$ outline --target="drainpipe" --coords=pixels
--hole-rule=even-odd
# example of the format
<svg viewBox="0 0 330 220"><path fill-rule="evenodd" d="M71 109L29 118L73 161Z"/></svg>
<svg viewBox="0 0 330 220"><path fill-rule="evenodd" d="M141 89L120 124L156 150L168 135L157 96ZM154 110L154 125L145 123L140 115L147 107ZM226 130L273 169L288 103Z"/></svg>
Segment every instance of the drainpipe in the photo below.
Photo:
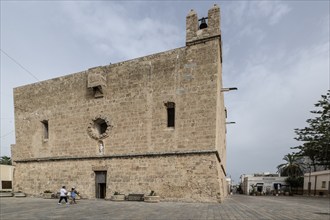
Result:
<svg viewBox="0 0 330 220"><path fill-rule="evenodd" d="M310 170L309 168L310 173L309 171L309 176L308 189L308 194L310 197L311 193L311 165L309 166Z"/></svg>
<svg viewBox="0 0 330 220"><path fill-rule="evenodd" d="M316 189L317 179L317 175L315 175L315 179L314 192L314 197L316 194Z"/></svg>

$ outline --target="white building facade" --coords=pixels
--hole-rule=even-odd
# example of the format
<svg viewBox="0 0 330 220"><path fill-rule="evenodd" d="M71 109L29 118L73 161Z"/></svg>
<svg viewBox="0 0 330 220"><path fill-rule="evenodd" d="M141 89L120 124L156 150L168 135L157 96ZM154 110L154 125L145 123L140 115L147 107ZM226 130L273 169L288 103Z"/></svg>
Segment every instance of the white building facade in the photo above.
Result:
<svg viewBox="0 0 330 220"><path fill-rule="evenodd" d="M243 194L250 195L248 194L254 193L258 193L263 195L267 195L280 191L284 187L288 185L284 182L287 177L281 177L277 174L264 173L262 174L242 175L241 177Z"/></svg>
<svg viewBox="0 0 330 220"><path fill-rule="evenodd" d="M0 190L3 191L10 191L12 190L13 174L14 170L14 166L10 165L4 165L0 164Z"/></svg>
<svg viewBox="0 0 330 220"><path fill-rule="evenodd" d="M304 194L308 195L312 195L317 196L315 195L324 196L330 196L330 170L325 170L323 171L319 171L315 172L307 173L304 174Z"/></svg>

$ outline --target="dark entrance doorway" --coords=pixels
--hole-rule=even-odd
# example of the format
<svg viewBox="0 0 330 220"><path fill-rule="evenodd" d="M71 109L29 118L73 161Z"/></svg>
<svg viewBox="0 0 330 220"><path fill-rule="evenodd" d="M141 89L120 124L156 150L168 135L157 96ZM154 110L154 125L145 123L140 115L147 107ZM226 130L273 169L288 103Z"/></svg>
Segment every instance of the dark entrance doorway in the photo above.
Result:
<svg viewBox="0 0 330 220"><path fill-rule="evenodd" d="M106 196L106 185L107 171L95 171L95 193L96 198L105 198Z"/></svg>
<svg viewBox="0 0 330 220"><path fill-rule="evenodd" d="M257 191L261 193L263 192L263 183L258 183L256 184L257 188Z"/></svg>

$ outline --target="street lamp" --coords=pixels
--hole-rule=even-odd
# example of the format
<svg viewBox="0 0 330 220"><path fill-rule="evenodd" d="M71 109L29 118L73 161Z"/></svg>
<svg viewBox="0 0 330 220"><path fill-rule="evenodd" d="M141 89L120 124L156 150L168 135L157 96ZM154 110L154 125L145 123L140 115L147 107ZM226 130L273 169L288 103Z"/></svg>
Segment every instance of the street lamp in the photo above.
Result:
<svg viewBox="0 0 330 220"><path fill-rule="evenodd" d="M309 175L308 190L308 194L310 197L311 193L311 164L309 164Z"/></svg>
<svg viewBox="0 0 330 220"><path fill-rule="evenodd" d="M236 87L231 87L227 88L221 88L221 92L225 92L234 90L238 90L237 89Z"/></svg>

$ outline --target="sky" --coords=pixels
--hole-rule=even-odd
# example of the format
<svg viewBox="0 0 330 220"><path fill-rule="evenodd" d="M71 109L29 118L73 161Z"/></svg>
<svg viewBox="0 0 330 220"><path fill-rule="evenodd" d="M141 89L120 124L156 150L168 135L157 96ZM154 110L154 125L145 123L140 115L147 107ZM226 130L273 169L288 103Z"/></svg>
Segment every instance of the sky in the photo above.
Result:
<svg viewBox="0 0 330 220"><path fill-rule="evenodd" d="M237 87L238 91L225 92L225 103L228 113L227 121L237 123L227 125L227 173L237 183L240 175L267 172L276 173L276 166L282 163L284 155L293 151L291 147L301 144L295 140L294 128L305 128L307 119L314 116L309 112L314 109L314 105L330 87L329 58L329 19L330 10L329 1L105 1L1 1L1 141L0 156L11 156L10 145L15 144L13 96L13 88L78 72L97 66L102 66L173 49L185 46L185 19L190 10L194 9L200 17L207 17L207 11L215 4L219 5L221 10L221 26L223 49L223 87Z"/></svg>

